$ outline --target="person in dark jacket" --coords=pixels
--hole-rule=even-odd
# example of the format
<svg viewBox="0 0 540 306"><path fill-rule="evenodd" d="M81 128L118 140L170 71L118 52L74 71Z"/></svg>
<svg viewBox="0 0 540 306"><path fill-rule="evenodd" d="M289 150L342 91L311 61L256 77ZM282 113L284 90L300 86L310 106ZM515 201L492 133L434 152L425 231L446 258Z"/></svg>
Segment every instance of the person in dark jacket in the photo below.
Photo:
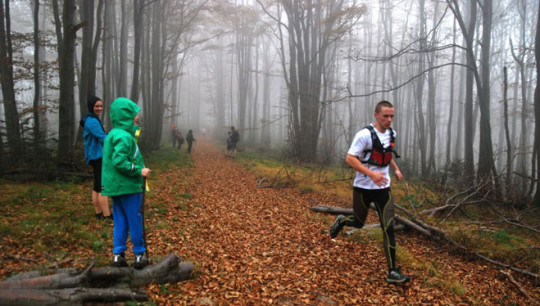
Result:
<svg viewBox="0 0 540 306"><path fill-rule="evenodd" d="M176 148L177 139L178 137L177 135L179 131L177 130L175 122L171 124L172 140L172 147L175 148Z"/></svg>
<svg viewBox="0 0 540 306"><path fill-rule="evenodd" d="M177 134L178 142L178 148L180 151L184 142L184 139L180 130L179 129Z"/></svg>
<svg viewBox="0 0 540 306"><path fill-rule="evenodd" d="M231 126L231 134L230 138L231 144L232 157L235 158L236 158L237 154L237 144L240 140L240 136L238 130L236 130L234 126Z"/></svg>
<svg viewBox="0 0 540 306"><path fill-rule="evenodd" d="M103 110L103 103L101 99L90 94L87 101L88 113L81 121L84 130L83 134L85 153L85 162L93 167L93 176L92 203L95 210L96 218L101 219L105 218L112 219L109 208L108 198L101 194L102 157L104 139L108 136L105 132L99 117Z"/></svg>
<svg viewBox="0 0 540 306"><path fill-rule="evenodd" d="M137 144L136 138L140 131L138 125L140 107L129 99L120 97L111 104L110 115L113 128L105 139L103 153L103 173L102 182L103 188L102 193L112 197L113 201L114 220L113 241L113 261L112 265L118 267L127 266L125 255L128 233L130 234L133 250L135 256L134 267L138 269L142 268L148 264L148 259L146 253L146 246L144 238L142 209L143 189L143 177L148 177L151 170L145 167L143 158Z"/></svg>
<svg viewBox="0 0 540 306"><path fill-rule="evenodd" d="M186 137L186 141L188 145L187 152L190 153L191 153L192 145L195 140L192 130L190 129L187 134Z"/></svg>

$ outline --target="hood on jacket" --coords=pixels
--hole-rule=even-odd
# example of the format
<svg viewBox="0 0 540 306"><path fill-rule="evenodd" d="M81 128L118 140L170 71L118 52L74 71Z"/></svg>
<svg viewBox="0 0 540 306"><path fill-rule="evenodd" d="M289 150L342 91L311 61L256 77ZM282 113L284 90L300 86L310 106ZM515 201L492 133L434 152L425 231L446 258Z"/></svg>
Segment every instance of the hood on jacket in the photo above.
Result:
<svg viewBox="0 0 540 306"><path fill-rule="evenodd" d="M114 128L119 128L123 129L127 131L131 131L133 126L133 121L135 117L139 112L141 108L131 100L124 97L120 97L115 99L111 106L110 111L110 116L111 122Z"/></svg>
<svg viewBox="0 0 540 306"><path fill-rule="evenodd" d="M102 100L98 97L93 95L89 95L87 101L87 105L89 113L94 113L94 107L97 102Z"/></svg>

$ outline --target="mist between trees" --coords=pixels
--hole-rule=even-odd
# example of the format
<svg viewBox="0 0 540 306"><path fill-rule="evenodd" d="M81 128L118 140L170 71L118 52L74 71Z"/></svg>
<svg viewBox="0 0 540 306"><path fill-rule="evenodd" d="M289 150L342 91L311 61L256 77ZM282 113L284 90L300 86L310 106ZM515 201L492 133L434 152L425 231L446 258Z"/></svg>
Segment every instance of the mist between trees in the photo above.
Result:
<svg viewBox="0 0 540 306"><path fill-rule="evenodd" d="M539 99L537 93L536 29L539 5L537 0L415 1L287 1L135 0L129 1L77 0L3 1L1 9L0 47L3 106L1 110L0 169L5 174L24 172L40 173L54 168L56 175L74 170L82 159L80 150L82 134L78 121L87 113L86 96L93 94L103 98L105 109L102 119L106 130L112 129L107 111L115 97L127 96L142 107L143 135L139 145L149 153L171 138L171 125L175 123L183 134L190 128L198 135L206 131L223 144L229 127L234 125L241 133L241 147L280 150L297 162L341 163L354 134L372 121L374 104L383 99L391 101L396 109L394 127L398 134L396 147L402 157L398 162L408 176L432 177L443 183L467 184L488 178L501 197L538 204L540 197L537 186L539 174Z"/></svg>

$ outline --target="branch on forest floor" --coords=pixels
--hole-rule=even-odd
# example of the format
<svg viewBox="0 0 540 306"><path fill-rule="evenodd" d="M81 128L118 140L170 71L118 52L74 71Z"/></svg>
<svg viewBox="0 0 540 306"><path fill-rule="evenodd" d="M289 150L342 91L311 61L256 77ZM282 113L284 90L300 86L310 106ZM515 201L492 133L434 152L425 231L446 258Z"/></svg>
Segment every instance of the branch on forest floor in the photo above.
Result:
<svg viewBox="0 0 540 306"><path fill-rule="evenodd" d="M501 273L505 275L506 275L507 278L520 292L522 294L533 304L530 305L540 305L540 302L534 299L529 295L527 293L513 277L510 272L500 270Z"/></svg>
<svg viewBox="0 0 540 306"><path fill-rule="evenodd" d="M415 219L413 214L404 208L395 203L395 207L406 213L409 216L413 216L410 220L396 214L395 218L397 222L402 224L423 234L428 237L435 239L442 239L448 242L464 252L466 254L473 255L481 259L497 266L511 270L525 275L534 279L538 279L540 277L538 274L496 261L489 258L476 252L472 251L466 247L456 242L447 236L444 230L428 224L416 217ZM353 214L353 210L344 208L321 205L311 207L312 211L331 214Z"/></svg>
<svg viewBox="0 0 540 306"><path fill-rule="evenodd" d="M36 259L24 257L19 256L15 255L6 255L2 257L2 259L7 260L23 261L34 262L39 262Z"/></svg>
<svg viewBox="0 0 540 306"><path fill-rule="evenodd" d="M259 179L258 183L258 187L261 188L276 188L285 187L289 185L293 180L290 176L286 167L287 166L283 166L274 176L272 179L268 180L267 178L263 178ZM289 181L284 181L284 179L279 175L281 174L283 170L284 170L286 177ZM266 182L268 184L263 184Z"/></svg>

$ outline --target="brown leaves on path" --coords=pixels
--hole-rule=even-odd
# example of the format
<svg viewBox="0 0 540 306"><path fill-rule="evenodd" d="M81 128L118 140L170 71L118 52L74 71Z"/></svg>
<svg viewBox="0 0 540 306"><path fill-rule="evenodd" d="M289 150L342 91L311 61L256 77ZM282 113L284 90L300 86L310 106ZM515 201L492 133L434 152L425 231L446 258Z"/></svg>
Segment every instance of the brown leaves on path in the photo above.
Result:
<svg viewBox="0 0 540 306"><path fill-rule="evenodd" d="M193 280L165 286L152 285L149 289L150 299L161 304L308 304L336 305L351 304L417 304L421 303L440 304L501 304L527 302L524 297L492 267L476 262L469 262L457 255L453 255L413 233L397 232L398 263L406 274L411 275L412 282L404 287L385 284L386 263L380 242L369 237L359 243L341 236L333 240L320 231L327 229L333 218L309 211L311 200L315 198L330 205L339 206L331 200L316 194L301 195L293 189L257 188L257 178L232 160L224 156L223 152L201 138L192 154L194 165L192 169L172 170L155 179L167 183L153 190L168 211L164 220L151 219L149 223L149 245L153 256L165 256L171 252L178 254L181 258L195 263L197 272ZM190 194L185 203L180 206L178 194ZM187 174L193 184L182 186ZM370 212L371 222L375 222L375 212ZM168 226L155 227L160 222L166 222ZM404 251L409 255L401 256Z"/></svg>

